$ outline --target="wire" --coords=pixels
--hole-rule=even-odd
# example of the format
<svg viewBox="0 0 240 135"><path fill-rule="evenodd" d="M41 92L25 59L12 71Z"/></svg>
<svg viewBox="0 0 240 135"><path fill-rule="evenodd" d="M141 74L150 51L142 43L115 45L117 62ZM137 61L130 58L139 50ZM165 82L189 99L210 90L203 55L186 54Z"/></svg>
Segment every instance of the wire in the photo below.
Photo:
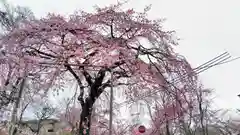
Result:
<svg viewBox="0 0 240 135"><path fill-rule="evenodd" d="M228 55L230 54L226 52L210 60L194 69L195 72L198 71L196 74L194 74L195 75L199 74L205 71L210 68L215 66L224 64L230 62L231 62L240 58L240 57L239 57L229 60L227 59L230 59L231 56ZM127 103L130 104L128 103L133 103L138 99L135 99L135 101L131 99L132 100L128 100L123 102L116 105L115 107L121 107ZM154 95L160 91L156 91L154 92L153 92L142 97L141 98L141 99L146 97ZM192 75L190 76L193 76L193 73ZM187 73L186 75L188 75Z"/></svg>
<svg viewBox="0 0 240 135"><path fill-rule="evenodd" d="M179 76L174 79L175 81L171 83L177 83L181 81L181 80L187 78L185 77L190 77L201 73L212 67L222 64L227 63L225 62L230 62L234 60L237 60L235 59L227 61L225 61L232 57L230 55L228 52L225 52L221 54L206 62L202 64L196 68L194 68L192 72L183 74L182 76ZM91 65L85 64L68 64L71 66L77 66L94 67L106 67L104 66ZM45 65L54 65L58 66L56 65L62 65L57 63L51 63L43 62L38 64ZM155 91L157 92L154 92L144 96L145 97L140 97L143 98L149 96L150 96L159 92L160 91ZM124 101L123 103L117 104L119 105L124 104L130 101ZM97 71L99 70L95 70L93 69L90 71ZM133 102L135 101L130 100Z"/></svg>

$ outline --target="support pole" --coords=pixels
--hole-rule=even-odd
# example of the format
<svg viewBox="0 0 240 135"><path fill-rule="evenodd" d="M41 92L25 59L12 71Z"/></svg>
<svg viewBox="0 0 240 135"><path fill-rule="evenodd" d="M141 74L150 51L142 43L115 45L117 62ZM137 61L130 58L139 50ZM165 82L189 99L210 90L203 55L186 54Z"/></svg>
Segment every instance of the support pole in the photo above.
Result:
<svg viewBox="0 0 240 135"><path fill-rule="evenodd" d="M113 117L112 119L113 115L113 75L112 70L110 70L111 76L111 80L110 84L111 82L110 96L110 106L109 121L109 135L112 135L112 125Z"/></svg>

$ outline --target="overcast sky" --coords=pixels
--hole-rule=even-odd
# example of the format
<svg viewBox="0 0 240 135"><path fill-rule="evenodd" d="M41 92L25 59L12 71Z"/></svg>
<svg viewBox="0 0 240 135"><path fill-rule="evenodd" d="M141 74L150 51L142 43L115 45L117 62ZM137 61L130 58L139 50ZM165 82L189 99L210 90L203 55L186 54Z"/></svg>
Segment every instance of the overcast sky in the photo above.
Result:
<svg viewBox="0 0 240 135"><path fill-rule="evenodd" d="M195 67L201 64L225 51L229 51L234 58L240 56L240 41L238 37L240 29L240 0L130 0L130 2L124 7L133 8L139 11L143 9L145 5L152 4L152 9L149 13L150 17L157 18L165 18L168 20L164 23L164 27L170 30L176 30L177 34L181 39L180 44L177 49L183 55L188 59L191 64ZM240 72L240 60L228 64L213 68L201 74L200 77L205 87L214 89L216 93L215 102L217 107L229 109L240 108L240 100L237 96L240 92L239 86L240 82L239 80ZM37 17L45 16L49 12L61 13L65 15L73 13L75 10L80 9L86 11L93 11L93 6L96 5L102 6L118 2L115 0L9 0L13 5L29 6Z"/></svg>

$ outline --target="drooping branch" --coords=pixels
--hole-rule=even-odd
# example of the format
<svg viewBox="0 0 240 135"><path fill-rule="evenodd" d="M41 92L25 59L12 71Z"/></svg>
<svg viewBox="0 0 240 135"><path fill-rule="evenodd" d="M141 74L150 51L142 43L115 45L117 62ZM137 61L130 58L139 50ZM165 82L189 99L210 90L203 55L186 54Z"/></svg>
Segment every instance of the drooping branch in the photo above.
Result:
<svg viewBox="0 0 240 135"><path fill-rule="evenodd" d="M57 57L53 55L45 52L43 52L35 48L31 47L29 48L33 49L33 52L31 53L37 52L38 54L47 56L48 57L55 58Z"/></svg>
<svg viewBox="0 0 240 135"><path fill-rule="evenodd" d="M10 82L12 71L12 67L9 63L8 65L9 71L8 72L6 80L4 85L7 86Z"/></svg>
<svg viewBox="0 0 240 135"><path fill-rule="evenodd" d="M114 37L113 28L113 18L111 21L112 25L111 23L110 28L111 38L116 38Z"/></svg>
<svg viewBox="0 0 240 135"><path fill-rule="evenodd" d="M79 100L82 107L84 106L84 102L83 98L84 92L84 87L82 83L80 78L79 77L74 71L68 63L67 60L64 65L67 69L74 77L77 81L78 84L80 88L80 94L78 98L78 100Z"/></svg>

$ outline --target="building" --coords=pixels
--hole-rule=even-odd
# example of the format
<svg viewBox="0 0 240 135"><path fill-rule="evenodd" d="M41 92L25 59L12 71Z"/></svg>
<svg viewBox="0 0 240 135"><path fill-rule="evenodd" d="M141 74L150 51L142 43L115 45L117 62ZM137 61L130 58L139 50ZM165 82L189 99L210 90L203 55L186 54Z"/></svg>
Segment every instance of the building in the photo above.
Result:
<svg viewBox="0 0 240 135"><path fill-rule="evenodd" d="M26 134L26 135L35 133L39 132L39 135L59 135L59 133L63 132L63 129L65 129L69 127L70 126L66 123L55 119L44 119L46 120L41 120L41 122L38 121L40 120L34 120L22 121L19 128L20 130L19 132L22 134Z"/></svg>

